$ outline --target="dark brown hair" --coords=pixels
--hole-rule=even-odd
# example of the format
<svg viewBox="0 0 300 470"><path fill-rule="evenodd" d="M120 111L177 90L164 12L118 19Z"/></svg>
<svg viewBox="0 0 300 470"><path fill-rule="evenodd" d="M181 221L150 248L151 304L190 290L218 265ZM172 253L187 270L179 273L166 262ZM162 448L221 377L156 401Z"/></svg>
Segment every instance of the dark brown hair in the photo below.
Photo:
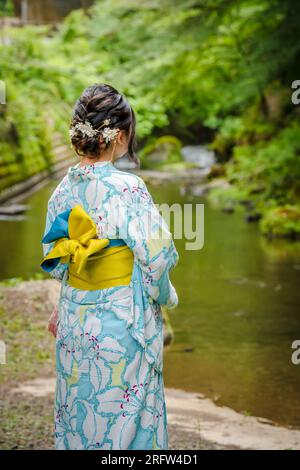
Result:
<svg viewBox="0 0 300 470"><path fill-rule="evenodd" d="M95 84L85 89L76 103L74 109L70 127L72 127L79 123L89 122L94 129L98 128L104 120L110 118L110 123L107 127L113 128L117 127L124 130L126 135L130 136L128 144L128 155L129 159L139 165L139 160L135 152L136 145L135 130L136 124L135 113L128 102L123 95L110 85L106 84ZM88 154L92 157L98 158L101 153L101 150L109 147L111 142L99 142L99 136L90 137L84 136L78 130L71 138L72 144L77 154L81 156Z"/></svg>

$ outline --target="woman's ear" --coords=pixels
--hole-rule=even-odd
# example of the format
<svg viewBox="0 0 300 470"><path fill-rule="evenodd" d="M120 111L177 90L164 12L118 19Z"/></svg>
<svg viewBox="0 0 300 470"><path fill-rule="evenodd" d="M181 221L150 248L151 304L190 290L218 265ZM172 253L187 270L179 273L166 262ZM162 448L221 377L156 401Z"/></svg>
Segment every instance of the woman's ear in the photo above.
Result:
<svg viewBox="0 0 300 470"><path fill-rule="evenodd" d="M117 135L117 141L119 144L123 144L126 143L126 137L125 132L122 128L121 131L120 129Z"/></svg>

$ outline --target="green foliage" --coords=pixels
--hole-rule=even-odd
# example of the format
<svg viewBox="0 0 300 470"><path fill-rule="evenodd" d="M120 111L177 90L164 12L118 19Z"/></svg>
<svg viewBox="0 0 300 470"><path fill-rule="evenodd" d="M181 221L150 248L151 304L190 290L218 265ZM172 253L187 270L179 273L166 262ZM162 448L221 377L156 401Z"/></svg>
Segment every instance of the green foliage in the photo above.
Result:
<svg viewBox="0 0 300 470"><path fill-rule="evenodd" d="M11 0L0 0L0 17L14 16L14 8L13 1Z"/></svg>
<svg viewBox="0 0 300 470"><path fill-rule="evenodd" d="M278 203L291 202L298 197L300 190L300 127L299 123L295 121L288 126L267 142L259 142L255 144L242 146L236 146L234 150L234 157L227 166L227 174L230 181L240 187L247 187L248 196L258 194L266 200L275 199Z"/></svg>
<svg viewBox="0 0 300 470"><path fill-rule="evenodd" d="M64 89L66 85L66 72L54 66L45 60L47 56L50 62L50 46L44 39L49 29L48 27L28 27L23 29L11 29L7 35L10 43L0 45L0 77L6 84L6 105L1 105L0 110L0 190L39 172L49 167L53 158L51 146L54 131L65 132L71 108L67 105ZM69 72L69 81L71 81L72 72Z"/></svg>
<svg viewBox="0 0 300 470"><path fill-rule="evenodd" d="M299 206L291 205L285 205L268 211L260 222L261 229L264 234L275 237L290 237L300 239L300 210Z"/></svg>
<svg viewBox="0 0 300 470"><path fill-rule="evenodd" d="M0 109L0 188L49 166L53 157L49 150L54 131L62 133L68 138L68 127L73 105L85 87L94 83L109 83L125 94L136 112L137 120L137 136L146 148L141 153L142 163L147 166L149 151L156 138L165 134L172 134L189 142L197 139L198 129L209 129L214 136L211 146L222 161L227 161L226 172L231 182L244 197L252 199L260 210L299 201L299 110L291 101L291 82L299 77L297 67L300 57L300 2L295 0L210 0L203 2L192 0L186 2L166 0L155 3L151 0L125 2L120 0L98 0L87 14L84 10L74 10L64 21L55 33L49 26L5 30L0 48L0 78L7 83L8 103ZM168 159L169 168L183 167L176 144Z"/></svg>
<svg viewBox="0 0 300 470"><path fill-rule="evenodd" d="M213 205L217 207L221 207L227 209L231 209L238 208L239 203L246 198L246 194L245 190L236 186L231 186L227 188L217 187L211 189L208 194L208 198Z"/></svg>
<svg viewBox="0 0 300 470"><path fill-rule="evenodd" d="M180 140L173 136L166 135L160 137L156 139L152 139L141 151L140 156L143 168L160 168L174 164L181 163L183 160L181 152L181 144Z"/></svg>

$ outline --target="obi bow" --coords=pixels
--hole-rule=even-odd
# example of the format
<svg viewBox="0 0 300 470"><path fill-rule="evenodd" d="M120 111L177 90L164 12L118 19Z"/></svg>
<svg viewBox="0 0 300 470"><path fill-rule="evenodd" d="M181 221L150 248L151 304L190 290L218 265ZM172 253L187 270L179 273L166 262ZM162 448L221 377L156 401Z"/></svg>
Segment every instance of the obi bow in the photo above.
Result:
<svg viewBox="0 0 300 470"><path fill-rule="evenodd" d="M69 281L71 286L83 289L93 289L118 285L118 283L128 284L130 280L133 264L133 255L131 251L124 241L120 239L97 238L97 233L96 224L79 204L70 209L61 213L56 217L49 231L42 239L42 243L46 244L55 241L54 246L43 259L40 265L43 270L49 272L53 270L59 262L65 263L69 263Z"/></svg>
<svg viewBox="0 0 300 470"><path fill-rule="evenodd" d="M73 262L75 271L79 274L85 268L88 258L108 246L110 241L106 238L102 239L94 238L97 234L96 225L93 221L80 205L76 205L75 207L58 215L54 221L52 226L49 231L42 240L42 243L49 243L56 240L55 245L41 263L41 267L46 271L50 271L55 268L59 261L63 263Z"/></svg>

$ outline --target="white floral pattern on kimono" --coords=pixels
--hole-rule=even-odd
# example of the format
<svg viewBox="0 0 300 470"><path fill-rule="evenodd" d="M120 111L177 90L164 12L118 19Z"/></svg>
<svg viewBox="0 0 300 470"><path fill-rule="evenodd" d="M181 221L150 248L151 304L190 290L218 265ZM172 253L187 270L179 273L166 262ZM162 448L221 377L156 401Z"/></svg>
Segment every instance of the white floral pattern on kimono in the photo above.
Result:
<svg viewBox="0 0 300 470"><path fill-rule="evenodd" d="M99 238L122 238L134 253L133 273L129 285L125 285L95 290L81 290L68 285L68 263L60 263L49 274L61 282L58 310L59 320L56 342L56 368L57 376L55 400L55 449L168 449L168 432L163 377L163 325L161 305L171 309L178 305L177 293L169 278L169 272L177 264L179 257L169 229L154 203L143 180L137 175L119 170L109 161L79 167L79 163L70 168L49 199L46 220L45 235L58 214L80 204L95 222ZM44 256L53 248L53 243L42 245Z"/></svg>

